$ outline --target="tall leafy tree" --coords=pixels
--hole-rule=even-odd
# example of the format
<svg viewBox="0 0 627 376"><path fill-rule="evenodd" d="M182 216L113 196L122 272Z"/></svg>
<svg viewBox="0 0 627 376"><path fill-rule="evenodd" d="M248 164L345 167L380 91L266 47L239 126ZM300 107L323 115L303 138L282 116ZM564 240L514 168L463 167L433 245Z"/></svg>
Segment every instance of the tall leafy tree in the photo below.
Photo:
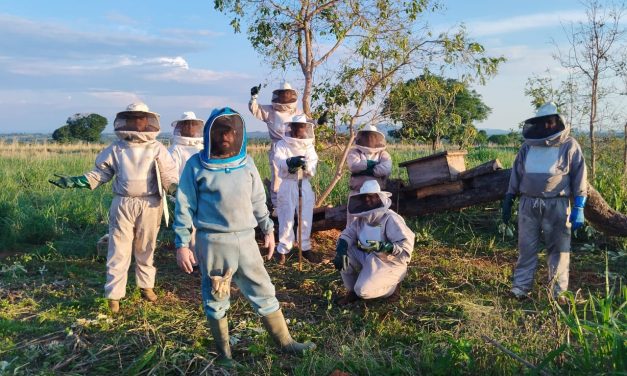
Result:
<svg viewBox="0 0 627 376"><path fill-rule="evenodd" d="M480 96L476 91L472 90L463 82L425 72L419 77L394 85L385 103L383 113L394 121L401 124L399 134L401 138L411 139L421 142L430 142L434 151L441 147L441 139L447 139L463 148L473 141L478 132L473 123L487 118L491 109L482 102Z"/></svg>
<svg viewBox="0 0 627 376"><path fill-rule="evenodd" d="M309 117L329 109L331 122L348 125L349 137L344 139L334 178L318 199L317 206L322 203L342 176L345 160L359 124L377 122L380 118L381 103L392 84L413 70L434 67L460 68L464 75L483 81L494 74L502 58L487 57L481 44L468 40L464 28L436 35L429 27L426 15L442 7L436 1L424 0L395 1L391 0L284 0L267 1L246 0L213 0L216 9L232 16L231 24L236 32L245 30L252 45L273 69L284 70L295 69L303 74L302 108Z"/></svg>
<svg viewBox="0 0 627 376"><path fill-rule="evenodd" d="M107 124L107 119L100 115L93 113L88 115L82 114L76 114L68 118L66 125L63 126L54 131L52 136L55 141L62 142L80 141L93 142L97 142L100 140L100 136Z"/></svg>

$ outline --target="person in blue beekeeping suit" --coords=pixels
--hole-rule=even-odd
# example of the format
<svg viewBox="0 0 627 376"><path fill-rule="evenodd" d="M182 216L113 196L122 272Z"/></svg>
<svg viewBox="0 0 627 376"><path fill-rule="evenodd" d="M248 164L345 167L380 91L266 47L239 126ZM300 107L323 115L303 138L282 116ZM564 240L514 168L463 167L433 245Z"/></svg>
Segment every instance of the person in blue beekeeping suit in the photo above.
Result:
<svg viewBox="0 0 627 376"><path fill-rule="evenodd" d="M196 249L201 275L201 285L203 306L219 354L218 362L228 368L235 365L231 355L227 316L229 305L231 279L235 281L243 295L249 300L276 344L284 351L299 354L316 347L312 342L299 343L292 339L275 293L275 289L265 268L255 237L255 227L259 226L264 235L265 245L269 249L268 260L272 257L275 245L272 221L267 208L264 188L253 159L246 154L246 131L244 121L240 114L227 107L212 112L204 127L204 149L189 159L182 173L176 199L174 230L176 235L177 263L184 272L191 273L195 257L189 248L192 228L196 227Z"/></svg>
<svg viewBox="0 0 627 376"><path fill-rule="evenodd" d="M587 173L583 154L579 144L570 134L570 127L554 103L546 103L538 109L536 116L526 120L523 129L524 142L516 157L512 169L508 188L502 207L503 222L508 223L511 217L514 196L520 196L518 215L518 241L519 255L513 275L513 284L511 292L515 297L521 299L527 297L532 288L540 247L540 242L542 238L547 249L548 273L553 296L561 302L565 302L565 297L559 294L568 290L571 236L571 231L582 226L584 222L584 207L587 195ZM573 207L569 202L573 198Z"/></svg>

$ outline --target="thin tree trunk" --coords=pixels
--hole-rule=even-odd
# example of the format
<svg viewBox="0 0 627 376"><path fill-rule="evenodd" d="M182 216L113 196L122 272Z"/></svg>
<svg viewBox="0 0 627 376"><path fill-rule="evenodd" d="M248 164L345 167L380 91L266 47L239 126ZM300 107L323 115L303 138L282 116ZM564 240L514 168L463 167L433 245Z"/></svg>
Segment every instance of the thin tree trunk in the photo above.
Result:
<svg viewBox="0 0 627 376"><path fill-rule="evenodd" d="M595 129L595 125L597 114L597 75L595 75L592 82L591 101L590 112L589 127L590 149L591 147L590 174L590 181L594 181L595 177L596 169L596 146Z"/></svg>
<svg viewBox="0 0 627 376"><path fill-rule="evenodd" d="M351 124L350 136L346 144L340 160L336 168L335 174L332 180L328 186L315 203L315 207L321 206L332 191L337 183L341 180L343 174L344 168L348 153L355 138L354 131Z"/></svg>

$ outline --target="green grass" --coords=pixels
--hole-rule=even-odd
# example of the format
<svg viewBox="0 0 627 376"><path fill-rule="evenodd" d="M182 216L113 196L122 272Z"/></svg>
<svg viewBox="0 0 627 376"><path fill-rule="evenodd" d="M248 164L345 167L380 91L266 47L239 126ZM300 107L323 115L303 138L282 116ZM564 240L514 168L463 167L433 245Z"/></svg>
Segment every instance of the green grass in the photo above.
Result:
<svg viewBox="0 0 627 376"><path fill-rule="evenodd" d="M354 375L477 374L517 374L534 372L485 341L484 336L495 340L518 355L552 374L625 373L627 290L623 284L627 268L627 244L590 230L578 232L573 244L570 288L588 303L559 308L546 292L546 261L542 254L531 301L520 302L507 297L513 265L517 257L515 234L498 233L499 202L458 212L408 219L408 224L417 235L416 248L403 286L401 302L393 306L380 301L356 304L349 309L334 306L333 297L343 294L342 280L330 264L308 265L300 273L293 261L285 267L267 264L294 338L315 341L319 349L301 358L277 353L249 303L235 290L229 314L234 355L245 367L238 374L275 375L327 375L337 369ZM143 303L131 274L121 316L109 316L102 290L105 279L105 261L96 257L95 241L107 231L107 210L112 196L109 185L95 190L60 190L46 182L56 172L72 175L82 173L92 167L95 152L0 157L0 174L5 188L0 192L0 328L0 374L38 375L43 374L226 374L215 365L211 337L201 308L199 278L181 273L175 263L171 230L161 230L156 257L158 304ZM613 206L624 205L625 191L612 158L604 158L595 185ZM468 168L497 157L507 169L512 164L516 149L481 148L468 151ZM328 185L337 155L324 152L313 185L319 193ZM314 235L314 247L329 259L338 233L332 231ZM392 152L395 168L392 177L404 178L404 173L395 166L400 161L421 157L429 152L403 149ZM346 176L328 201L334 205L345 202ZM268 176L268 162L263 151L252 154L262 176Z"/></svg>

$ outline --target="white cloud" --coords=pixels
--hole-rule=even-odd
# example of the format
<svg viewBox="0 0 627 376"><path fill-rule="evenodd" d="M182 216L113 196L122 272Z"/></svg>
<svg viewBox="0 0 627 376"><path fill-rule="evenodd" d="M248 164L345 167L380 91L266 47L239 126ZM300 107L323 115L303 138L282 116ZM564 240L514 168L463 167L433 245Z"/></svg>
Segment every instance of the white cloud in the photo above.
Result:
<svg viewBox="0 0 627 376"><path fill-rule="evenodd" d="M167 37L151 35L142 30L124 28L124 30L110 30L96 27L87 31L72 28L60 23L36 21L16 16L5 14L0 14L0 49L5 54L17 57L41 57L50 58L61 57L84 58L88 56L103 56L117 54L144 56L167 54L177 55L182 53L199 51L205 44L202 38Z"/></svg>
<svg viewBox="0 0 627 376"><path fill-rule="evenodd" d="M211 30L203 29L185 29L170 28L161 30L161 34L163 35L175 37L194 37L213 38L223 36L226 34L223 32L219 32Z"/></svg>
<svg viewBox="0 0 627 376"><path fill-rule="evenodd" d="M517 32L525 30L554 27L561 22L563 23L583 21L587 18L583 10L565 10L546 13L541 13L511 17L497 20L479 21L471 22L466 25L470 35L477 37L492 36L508 33Z"/></svg>

